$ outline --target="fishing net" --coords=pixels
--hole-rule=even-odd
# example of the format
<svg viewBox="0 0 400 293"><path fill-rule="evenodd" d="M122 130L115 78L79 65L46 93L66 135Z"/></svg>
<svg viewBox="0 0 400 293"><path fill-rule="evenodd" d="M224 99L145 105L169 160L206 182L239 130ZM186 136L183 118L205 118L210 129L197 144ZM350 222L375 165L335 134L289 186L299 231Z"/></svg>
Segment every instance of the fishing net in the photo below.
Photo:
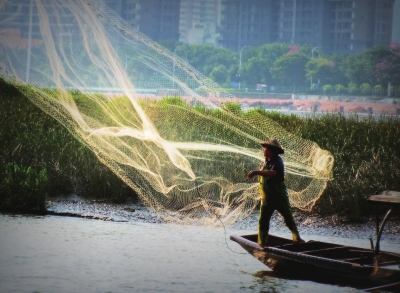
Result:
<svg viewBox="0 0 400 293"><path fill-rule="evenodd" d="M246 182L245 177L250 170L258 169L264 160L260 142L272 138L278 139L285 151L283 157L287 174L287 185L292 206L309 211L321 195L332 173L333 156L314 143L291 134L256 110L242 111L233 104L241 102L188 64L186 59L178 56L179 49L171 52L137 31L99 0L56 0L4 1L0 3L0 73L3 78L12 83L32 102L68 129L76 138L93 151L100 160L136 192L147 206L172 221L200 223L215 223L219 218L227 225L246 218L259 203L258 183L254 180Z"/></svg>

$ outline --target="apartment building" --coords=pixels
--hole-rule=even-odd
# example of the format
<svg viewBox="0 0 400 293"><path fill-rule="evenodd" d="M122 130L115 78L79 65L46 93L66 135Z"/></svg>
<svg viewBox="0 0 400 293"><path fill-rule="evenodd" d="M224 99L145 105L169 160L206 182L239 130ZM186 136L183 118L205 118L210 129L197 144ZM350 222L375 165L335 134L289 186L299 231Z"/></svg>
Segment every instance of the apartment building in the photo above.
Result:
<svg viewBox="0 0 400 293"><path fill-rule="evenodd" d="M180 14L179 25L180 41L189 44L205 44L218 45L217 39L219 35L218 29L220 21L221 9L221 0L181 0Z"/></svg>
<svg viewBox="0 0 400 293"><path fill-rule="evenodd" d="M392 33L392 37L391 41L396 43L400 43L400 1L395 1L394 5L393 16Z"/></svg>
<svg viewBox="0 0 400 293"><path fill-rule="evenodd" d="M141 5L141 1L139 0L104 0L105 4L122 18L133 27L139 30L140 11Z"/></svg>
<svg viewBox="0 0 400 293"><path fill-rule="evenodd" d="M393 16L394 0L376 0L334 1L331 0L329 4L331 16L330 21L330 26L326 32L325 38L322 46L326 48L324 51L331 53L344 53L359 52L373 46L382 45L389 45L391 41Z"/></svg>
<svg viewBox="0 0 400 293"><path fill-rule="evenodd" d="M140 8L139 31L156 41L170 41L179 42L179 29L180 7L180 0L141 0Z"/></svg>
<svg viewBox="0 0 400 293"><path fill-rule="evenodd" d="M250 1L246 0L221 0L221 19L219 44L224 47L238 52L243 46L254 46L277 41L279 11L279 3L275 0L254 0Z"/></svg>
<svg viewBox="0 0 400 293"><path fill-rule="evenodd" d="M389 45L392 37L392 28L394 0L266 0L262 1L230 0L221 0L221 34L219 44L227 48L238 51L245 45L258 45L277 41L282 42L308 44L313 47L319 47L326 53L340 53L344 54L361 51L376 45Z"/></svg>
<svg viewBox="0 0 400 293"><path fill-rule="evenodd" d="M320 0L316 1L287 0L285 1L279 1L279 15L278 24L279 22L278 30L279 32L277 41L291 43L308 43L312 46L321 46L327 24L326 19L329 12L327 3L329 2Z"/></svg>
<svg viewBox="0 0 400 293"><path fill-rule="evenodd" d="M0 5L5 21L0 22L0 29L16 30L15 31L21 39L41 40L42 38L39 25L39 15L37 7L34 1L18 2L8 1ZM56 25L61 24L67 29L72 26L71 21L72 15L65 12L56 17L50 13L48 16L50 25L50 28L54 22ZM53 8L54 4L50 2L46 2L42 4L45 9L49 11ZM65 34L61 36L69 37L69 34Z"/></svg>
<svg viewBox="0 0 400 293"><path fill-rule="evenodd" d="M379 45L390 44L393 18L393 8L394 0L355 0L351 1L335 0L281 0L280 5L279 28L278 42L306 43L312 46L318 46L326 53L346 53L359 52L373 46Z"/></svg>
<svg viewBox="0 0 400 293"><path fill-rule="evenodd" d="M155 41L170 41L179 42L179 36L180 0L105 0L105 3L128 23L142 33L146 35Z"/></svg>
<svg viewBox="0 0 400 293"><path fill-rule="evenodd" d="M211 44L224 47L239 52L243 46L256 46L267 43L280 42L307 44L313 47L319 47L324 53L339 53L344 54L363 51L367 48L378 45L389 45L393 38L392 31L398 35L398 28L393 30L394 5L400 6L399 1L390 0L211 0L105 0L105 3L133 27L156 41L179 41L191 44ZM7 9L7 13L15 16L12 23L8 23L9 29L13 27L19 31L22 38L27 39L30 32L32 39L39 38L39 27L34 25L30 27L30 18L26 15L31 15L34 21L38 16L35 6L30 14L30 0L22 5L15 4L11 1L7 1L3 9ZM69 20L66 14L64 23L68 26Z"/></svg>

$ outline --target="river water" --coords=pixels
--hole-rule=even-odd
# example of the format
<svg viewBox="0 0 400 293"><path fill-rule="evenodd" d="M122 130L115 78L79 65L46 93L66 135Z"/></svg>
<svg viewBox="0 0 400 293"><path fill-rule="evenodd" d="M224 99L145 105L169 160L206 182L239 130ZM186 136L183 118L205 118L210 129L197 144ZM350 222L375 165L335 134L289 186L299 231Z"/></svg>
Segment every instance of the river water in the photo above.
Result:
<svg viewBox="0 0 400 293"><path fill-rule="evenodd" d="M279 277L233 242L225 239L231 234L247 234L255 231L227 229L226 234L223 227L209 227L185 226L170 224L150 224L131 222L120 223L76 218L49 216L40 217L30 216L9 216L0 214L0 292L158 292L162 293L173 292L360 292L354 288ZM330 241L365 247L369 245L367 240L313 237L316 240ZM382 249L394 251L399 250L400 244L382 242ZM303 237L308 241L311 237Z"/></svg>

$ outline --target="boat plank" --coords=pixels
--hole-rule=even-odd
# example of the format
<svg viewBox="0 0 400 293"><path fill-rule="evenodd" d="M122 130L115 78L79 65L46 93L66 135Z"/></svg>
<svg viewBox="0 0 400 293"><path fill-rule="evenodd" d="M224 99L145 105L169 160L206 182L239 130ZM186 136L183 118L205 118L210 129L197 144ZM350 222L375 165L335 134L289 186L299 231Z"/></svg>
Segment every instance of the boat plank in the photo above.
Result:
<svg viewBox="0 0 400 293"><path fill-rule="evenodd" d="M320 253L329 252L335 252L344 250L348 250L349 248L345 246L340 246L338 247L333 247L321 249L310 250L306 251L299 252L297 253L308 254Z"/></svg>
<svg viewBox="0 0 400 293"><path fill-rule="evenodd" d="M317 250L329 248L344 247L341 245L335 244L322 242L316 241L307 241L309 242L302 243L292 244L294 243L282 245L276 247L278 248L289 251L296 252L301 252L307 250L311 251L312 250Z"/></svg>

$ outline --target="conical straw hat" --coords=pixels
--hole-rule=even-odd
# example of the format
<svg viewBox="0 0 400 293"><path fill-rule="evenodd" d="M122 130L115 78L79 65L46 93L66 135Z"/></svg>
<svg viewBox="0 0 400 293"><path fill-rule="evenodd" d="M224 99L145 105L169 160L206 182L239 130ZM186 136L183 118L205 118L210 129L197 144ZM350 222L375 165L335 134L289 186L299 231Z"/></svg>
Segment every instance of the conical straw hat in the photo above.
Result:
<svg viewBox="0 0 400 293"><path fill-rule="evenodd" d="M279 143L276 139L272 139L267 141L261 142L261 144L263 147L267 146L275 148L278 154L284 154L284 150L283 149Z"/></svg>

